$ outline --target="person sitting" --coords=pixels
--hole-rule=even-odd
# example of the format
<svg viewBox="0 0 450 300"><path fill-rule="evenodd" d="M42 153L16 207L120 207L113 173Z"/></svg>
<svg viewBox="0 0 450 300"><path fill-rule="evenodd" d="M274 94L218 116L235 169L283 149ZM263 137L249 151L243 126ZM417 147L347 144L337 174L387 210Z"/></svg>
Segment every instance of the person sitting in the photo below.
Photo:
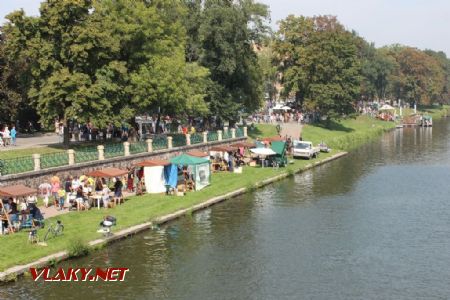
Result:
<svg viewBox="0 0 450 300"><path fill-rule="evenodd" d="M13 198L9 198L8 201L8 212L7 210L10 220L11 224L9 225L13 225L18 222L19 222L19 212L17 208L17 204L13 201Z"/></svg>
<svg viewBox="0 0 450 300"><path fill-rule="evenodd" d="M99 178L98 177L95 183L95 191L97 192L101 192L103 189L103 184L101 179Z"/></svg>
<svg viewBox="0 0 450 300"><path fill-rule="evenodd" d="M88 208L86 206L86 204L84 198L83 187L81 186L79 186L76 193L76 198L75 200L77 205L77 209L80 210Z"/></svg>
<svg viewBox="0 0 450 300"><path fill-rule="evenodd" d="M37 226L42 227L44 218L39 208L34 203L30 205L29 206L30 214L32 218L34 225Z"/></svg>

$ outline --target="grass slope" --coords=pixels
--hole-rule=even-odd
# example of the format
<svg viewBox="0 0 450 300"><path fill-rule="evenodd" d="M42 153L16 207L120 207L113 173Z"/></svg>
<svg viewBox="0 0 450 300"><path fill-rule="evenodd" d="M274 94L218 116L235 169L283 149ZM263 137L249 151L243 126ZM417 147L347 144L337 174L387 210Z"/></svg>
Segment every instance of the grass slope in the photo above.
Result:
<svg viewBox="0 0 450 300"><path fill-rule="evenodd" d="M113 215L118 218L118 223L114 231L149 221L161 216L195 205L216 196L222 195L240 188L249 188L254 186L256 182L287 172L291 173L305 167L311 161L305 160L296 160L286 168L275 169L267 168L244 167L243 174L225 173L216 173L212 175L212 181L210 186L198 192L191 192L183 197L160 195L148 195L132 197L122 205L112 209L92 209L88 211L72 212L58 217L65 226L64 235L48 240L47 247L29 244L26 239L28 233L24 231L11 235L0 237L0 251L2 255L0 259L0 271L13 266L31 262L42 257L63 250L68 250L76 241L81 240L86 243L102 236L96 232L98 225L105 215ZM57 222L55 218L46 219L46 228L39 230L38 235L43 238L49 224ZM319 159L325 159L333 154L322 154Z"/></svg>

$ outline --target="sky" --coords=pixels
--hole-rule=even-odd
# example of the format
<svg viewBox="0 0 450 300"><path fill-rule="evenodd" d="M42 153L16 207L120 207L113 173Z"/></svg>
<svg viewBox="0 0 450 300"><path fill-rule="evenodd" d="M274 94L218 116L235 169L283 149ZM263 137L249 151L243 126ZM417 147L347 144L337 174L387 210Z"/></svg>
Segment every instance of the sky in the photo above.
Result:
<svg viewBox="0 0 450 300"><path fill-rule="evenodd" d="M273 29L277 28L276 23L290 14L310 16L319 15L336 15L341 23L349 29L355 30L361 36L370 42L374 42L377 47L398 43L423 49L430 49L438 51L444 51L450 58L450 0L445 0L256 0L259 2L267 4L270 8ZM23 8L28 15L38 15L38 10L41 0L0 0L0 20L4 21L4 17L13 10Z"/></svg>

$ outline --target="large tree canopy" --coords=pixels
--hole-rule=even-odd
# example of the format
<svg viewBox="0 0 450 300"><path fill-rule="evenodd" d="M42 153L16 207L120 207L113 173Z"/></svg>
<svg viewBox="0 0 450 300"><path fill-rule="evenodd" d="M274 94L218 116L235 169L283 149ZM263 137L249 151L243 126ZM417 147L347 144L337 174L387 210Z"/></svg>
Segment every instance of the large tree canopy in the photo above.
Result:
<svg viewBox="0 0 450 300"><path fill-rule="evenodd" d="M22 10L11 13L0 33L0 99L4 108L0 113L0 120L11 123L20 113L37 111L43 125L52 124L55 118L66 121L91 122L94 126L103 127L110 123L118 124L129 121L135 114L156 112L182 117L216 117L220 120L236 121L240 113L251 113L260 108L266 92L271 99L278 98L278 87L282 87L282 98L294 97L303 108L315 111L329 118L341 118L352 114L356 102L360 100L399 99L416 104L447 103L450 95L450 61L444 53L397 45L379 48L348 30L333 16L301 17L290 16L280 22L279 31L272 37L265 23L269 16L268 7L253 0L135 0L47 0L42 2L39 17L27 17Z"/></svg>
<svg viewBox="0 0 450 300"><path fill-rule="evenodd" d="M250 0L231 1L227 0L206 0L202 1L186 0L190 17L186 20L189 36L189 42L185 53L190 61L198 61L200 65L209 69L212 82L208 91L207 98L211 114L227 120L236 121L239 111L246 110L250 112L260 107L263 97L262 76L254 46L259 43L266 30L263 22L268 16L267 7Z"/></svg>
<svg viewBox="0 0 450 300"><path fill-rule="evenodd" d="M26 17L21 11L8 15L10 22L4 28L6 39L4 46L9 55L9 61L26 61L28 66L27 71L31 79L28 83L28 96L35 105L43 123L50 124L57 117L67 122L70 118L82 122L91 122L96 126L102 127L110 123L118 124L134 116L138 112L157 110L173 114L182 112L203 113L207 110L204 100L206 93L208 70L196 64L186 64L184 57L186 33L179 18L185 14L183 6L174 1L145 1L107 0L101 1L49 0L42 3L39 17Z"/></svg>
<svg viewBox="0 0 450 300"><path fill-rule="evenodd" d="M334 17L325 16L311 18L290 16L285 20L281 22L276 41L275 50L283 77L284 91L285 95L294 93L296 100L308 108L319 112L329 118L338 118L354 112L353 105L355 98L359 91L360 83L360 63L354 35L346 30Z"/></svg>

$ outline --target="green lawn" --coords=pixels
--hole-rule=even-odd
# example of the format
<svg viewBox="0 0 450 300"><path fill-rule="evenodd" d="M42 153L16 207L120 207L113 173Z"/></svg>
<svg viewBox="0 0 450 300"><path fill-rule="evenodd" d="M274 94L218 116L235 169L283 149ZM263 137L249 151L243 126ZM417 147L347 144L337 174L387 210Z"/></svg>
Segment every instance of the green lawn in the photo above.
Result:
<svg viewBox="0 0 450 300"><path fill-rule="evenodd" d="M321 124L316 124L304 125L302 129L302 136L303 140L310 141L317 144L323 141L329 146L336 149L347 150L357 147L371 139L378 136L384 132L395 127L394 122L390 122L382 121L365 116L361 116L355 119L348 119L332 122L328 128ZM256 124L254 130L249 132L249 138L254 139L264 137L268 137L277 135L276 126L269 124ZM443 108L435 107L422 107L417 110L420 113L428 114L437 119L447 114L448 105ZM404 115L408 115L414 111L410 109L404 110Z"/></svg>
<svg viewBox="0 0 450 300"><path fill-rule="evenodd" d="M361 144L374 137L378 136L387 130L394 128L395 124L392 122L387 122L378 120L364 116L362 116L355 119L348 119L337 122L333 122L329 128L327 128L321 124L305 125L302 130L302 136L303 140L311 141L315 144L322 142L322 141L333 148L348 150Z"/></svg>
<svg viewBox="0 0 450 300"><path fill-rule="evenodd" d="M0 251L2 255L0 261L0 271L15 265L27 263L58 251L69 249L74 240L81 240L86 243L102 236L96 232L99 223L105 215L114 215L119 221L114 231L153 220L157 217L172 213L178 210L190 207L213 197L227 193L243 187L253 187L255 183L285 172L292 172L303 168L311 161L305 160L296 160L286 168L275 169L271 168L245 167L243 174L225 173L213 173L211 185L201 191L189 193L183 197L160 195L148 195L132 197L122 205L112 209L92 209L88 211L72 212L58 217L65 226L64 235L58 237L47 242L48 246L31 245L27 241L27 232L23 231L15 234L0 237ZM46 220L46 228L39 230L38 235L43 238L49 224L56 221L55 217ZM323 159L333 154L329 153L321 155L319 159Z"/></svg>
<svg viewBox="0 0 450 300"><path fill-rule="evenodd" d="M12 148L11 150L0 151L0 159L7 159L21 157L26 156L30 156L33 154L42 154L58 152L65 151L59 147L53 147L55 146L47 147L49 146L45 147L41 147L22 149L16 149Z"/></svg>
<svg viewBox="0 0 450 300"><path fill-rule="evenodd" d="M250 126L248 128L248 135L252 140L256 140L257 138L266 137L270 137L277 136L278 134L276 129L276 125L268 124L255 124L255 126L254 127Z"/></svg>

